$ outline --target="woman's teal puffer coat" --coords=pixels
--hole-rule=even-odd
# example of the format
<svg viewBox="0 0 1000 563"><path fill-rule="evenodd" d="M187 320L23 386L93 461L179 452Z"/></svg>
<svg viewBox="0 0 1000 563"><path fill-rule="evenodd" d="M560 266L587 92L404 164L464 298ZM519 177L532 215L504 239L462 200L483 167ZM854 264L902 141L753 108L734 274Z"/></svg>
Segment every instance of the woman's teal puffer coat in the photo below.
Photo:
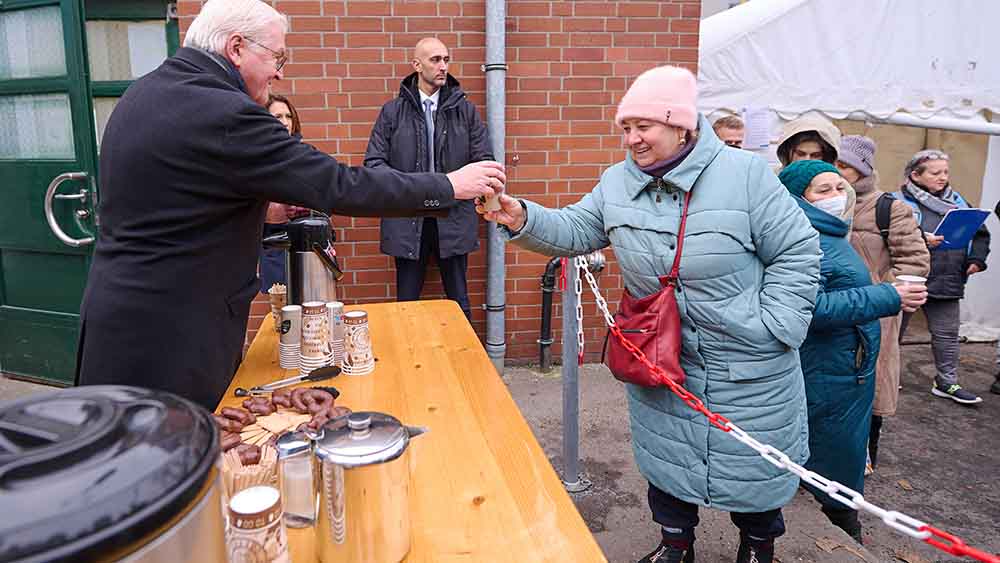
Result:
<svg viewBox="0 0 1000 563"><path fill-rule="evenodd" d="M803 199L795 198L819 234L823 257L821 262L820 287L808 335L800 351L808 405L810 458L805 467L863 493L864 472L875 385L875 368L880 346L879 318L899 313L901 305L899 295L889 282L873 286L868 269L848 241L848 225L843 221L815 207ZM825 506L840 509L847 508L823 493L810 489Z"/></svg>
<svg viewBox="0 0 1000 563"><path fill-rule="evenodd" d="M628 291L640 298L659 290L658 277L668 274L673 260L684 193L692 191L677 295L682 327L682 365L687 377L685 387L701 399L710 410L722 414L760 440L778 447L800 464L808 457L805 397L798 352L809 325L818 282L820 253L817 233L764 161L748 152L723 146L704 117L699 118L700 137L693 151L660 181L642 172L629 157L604 172L597 186L577 203L555 211L526 201L527 222L513 241L524 248L552 256L576 255L612 246ZM653 485L684 501L729 511L758 512L780 507L789 501L798 485L798 477L778 469L721 430L711 428L706 420L666 389L627 385L633 448L639 470Z"/></svg>

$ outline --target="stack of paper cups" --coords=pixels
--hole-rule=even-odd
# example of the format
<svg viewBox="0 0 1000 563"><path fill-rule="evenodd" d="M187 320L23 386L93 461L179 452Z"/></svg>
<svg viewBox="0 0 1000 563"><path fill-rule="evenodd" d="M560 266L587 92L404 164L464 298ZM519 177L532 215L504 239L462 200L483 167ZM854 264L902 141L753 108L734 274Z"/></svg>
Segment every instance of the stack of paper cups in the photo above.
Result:
<svg viewBox="0 0 1000 563"><path fill-rule="evenodd" d="M302 307L298 305L288 305L281 308L281 323L279 333L279 366L284 369L294 369L299 368L300 352L301 343Z"/></svg>
<svg viewBox="0 0 1000 563"><path fill-rule="evenodd" d="M341 365L344 352L344 328L343 321L344 303L337 301L326 303L329 332L329 343L333 365Z"/></svg>
<svg viewBox="0 0 1000 563"><path fill-rule="evenodd" d="M273 321L274 330L280 333L281 315L281 309L286 305L287 291L286 286L279 284L274 284L268 291Z"/></svg>
<svg viewBox="0 0 1000 563"><path fill-rule="evenodd" d="M345 347L342 368L343 373L350 375L362 375L371 373L374 369L375 364L368 322L368 314L364 311L353 311L343 314Z"/></svg>
<svg viewBox="0 0 1000 563"><path fill-rule="evenodd" d="M302 304L302 331L299 366L301 374L305 375L318 368L329 365L330 361L329 333L327 317L326 303L317 301L311 301Z"/></svg>

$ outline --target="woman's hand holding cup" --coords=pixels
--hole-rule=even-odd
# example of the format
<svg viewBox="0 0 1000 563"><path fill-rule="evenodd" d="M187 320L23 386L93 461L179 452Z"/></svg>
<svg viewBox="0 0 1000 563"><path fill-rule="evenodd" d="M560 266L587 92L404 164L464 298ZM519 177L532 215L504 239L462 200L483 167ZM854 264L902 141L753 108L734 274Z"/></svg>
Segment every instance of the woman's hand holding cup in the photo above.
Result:
<svg viewBox="0 0 1000 563"><path fill-rule="evenodd" d="M927 298L926 278L919 276L905 275L897 276L897 281L893 285L900 297L903 311L909 313L913 313L926 302Z"/></svg>
<svg viewBox="0 0 1000 563"><path fill-rule="evenodd" d="M487 211L483 203L477 204L476 209L477 213L481 214L486 220L496 222L505 225L511 230L516 232L523 228L526 221L526 216L525 209L517 199L510 196L505 193L501 193L496 197L499 203L499 209L494 211Z"/></svg>

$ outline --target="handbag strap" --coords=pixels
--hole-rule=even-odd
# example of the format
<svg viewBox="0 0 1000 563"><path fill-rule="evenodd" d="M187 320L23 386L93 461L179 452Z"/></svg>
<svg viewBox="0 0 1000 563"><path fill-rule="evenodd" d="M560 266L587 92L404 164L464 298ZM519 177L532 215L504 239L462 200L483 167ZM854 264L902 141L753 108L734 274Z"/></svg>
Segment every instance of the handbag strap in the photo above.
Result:
<svg viewBox="0 0 1000 563"><path fill-rule="evenodd" d="M693 190L688 190L684 196L683 205L679 229L677 237L677 248L672 267L668 275L660 279L661 285L665 286L675 284L679 276L679 268L683 249L685 229L691 195Z"/></svg>

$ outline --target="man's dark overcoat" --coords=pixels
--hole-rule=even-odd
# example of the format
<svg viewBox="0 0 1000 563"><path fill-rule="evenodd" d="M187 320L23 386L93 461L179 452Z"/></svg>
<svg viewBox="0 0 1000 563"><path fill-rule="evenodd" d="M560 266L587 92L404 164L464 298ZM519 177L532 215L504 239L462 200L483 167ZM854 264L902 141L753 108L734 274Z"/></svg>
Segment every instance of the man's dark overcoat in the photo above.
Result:
<svg viewBox="0 0 1000 563"><path fill-rule="evenodd" d="M127 384L168 390L213 409L229 384L240 361L250 303L259 288L256 273L262 225L268 200L345 215L364 216L405 216L451 208L455 203L450 182L442 174L404 174L388 169L351 168L289 135L280 123L246 94L241 77L229 62L195 49L183 48L161 66L129 87L110 117L101 146L99 174L99 235L81 309L81 330L77 367L78 384Z"/></svg>

